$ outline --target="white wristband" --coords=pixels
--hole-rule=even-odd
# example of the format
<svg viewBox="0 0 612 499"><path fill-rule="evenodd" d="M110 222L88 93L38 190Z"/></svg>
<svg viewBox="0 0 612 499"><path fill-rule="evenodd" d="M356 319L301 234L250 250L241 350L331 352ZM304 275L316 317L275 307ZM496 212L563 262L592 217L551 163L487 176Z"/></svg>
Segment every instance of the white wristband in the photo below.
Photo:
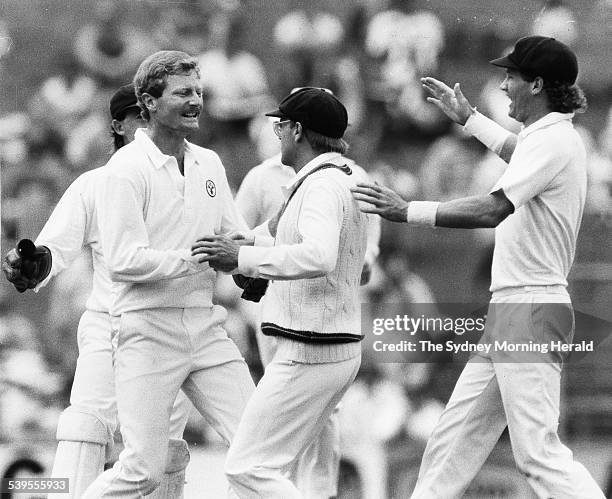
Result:
<svg viewBox="0 0 612 499"><path fill-rule="evenodd" d="M476 111L470 115L464 126L464 130L482 143L496 154L500 153L508 137L513 134L497 123Z"/></svg>
<svg viewBox="0 0 612 499"><path fill-rule="evenodd" d="M412 201L408 203L407 214L407 223L417 225L435 227L437 209L440 203L439 202L423 201Z"/></svg>

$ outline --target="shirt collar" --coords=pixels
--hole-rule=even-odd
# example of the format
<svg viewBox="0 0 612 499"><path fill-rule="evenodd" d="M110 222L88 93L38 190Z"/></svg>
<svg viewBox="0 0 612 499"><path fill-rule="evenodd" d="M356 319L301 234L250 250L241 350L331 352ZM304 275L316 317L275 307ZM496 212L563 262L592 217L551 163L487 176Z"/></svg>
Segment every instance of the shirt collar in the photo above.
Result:
<svg viewBox="0 0 612 499"><path fill-rule="evenodd" d="M341 165L343 161L337 161L342 158L341 154L336 152L328 152L319 155L307 163L285 187L286 191L291 191L294 187L302 178L308 174L318 166L325 163L331 163Z"/></svg>
<svg viewBox="0 0 612 499"><path fill-rule="evenodd" d="M145 152L156 169L159 169L166 165L172 157L163 153L150 138L147 134L145 129L140 128L136 130L134 139ZM189 142L185 140L185 158L190 151L191 151Z"/></svg>
<svg viewBox="0 0 612 499"><path fill-rule="evenodd" d="M535 131L560 122L566 120L571 121L575 113L568 113L552 112L547 114L535 122L528 126L523 128L519 133L519 137L524 138L531 133Z"/></svg>

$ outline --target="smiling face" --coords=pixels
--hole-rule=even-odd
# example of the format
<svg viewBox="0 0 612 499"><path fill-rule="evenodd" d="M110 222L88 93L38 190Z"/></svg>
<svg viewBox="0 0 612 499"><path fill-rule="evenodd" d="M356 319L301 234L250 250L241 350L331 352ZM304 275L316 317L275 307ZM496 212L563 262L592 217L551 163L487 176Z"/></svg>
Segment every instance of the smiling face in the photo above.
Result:
<svg viewBox="0 0 612 499"><path fill-rule="evenodd" d="M202 109L202 88L200 79L196 71L192 71L186 74L172 75L167 76L166 85L161 96L157 98L148 95L147 101L152 105L149 109L151 121L158 127L180 135L187 135L199 129L199 119Z"/></svg>
<svg viewBox="0 0 612 499"><path fill-rule="evenodd" d="M511 117L524 124L528 122L533 108L534 95L533 90L534 86L534 82L524 80L520 73L513 69L507 69L505 78L499 88L509 97L510 102L508 115Z"/></svg>

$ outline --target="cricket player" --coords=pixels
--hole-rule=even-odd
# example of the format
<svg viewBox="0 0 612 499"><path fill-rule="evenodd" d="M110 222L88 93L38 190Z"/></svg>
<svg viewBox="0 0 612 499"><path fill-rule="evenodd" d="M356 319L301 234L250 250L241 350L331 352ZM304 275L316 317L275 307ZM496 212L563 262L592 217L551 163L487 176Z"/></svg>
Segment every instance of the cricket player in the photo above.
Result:
<svg viewBox="0 0 612 499"><path fill-rule="evenodd" d="M111 283L102 253L95 214L96 208L94 196L95 185L104 171L104 167L85 172L75 180L63 195L35 242L40 258L46 260L39 265L40 273L37 277L22 275L22 258L16 249L7 254L3 268L7 277L20 290L33 289L37 292L73 262L84 248L91 253L93 264L93 286L78 328L77 337L79 353L71 392L70 405L60 416L57 429L58 446L52 472L52 477L69 478L69 495L61 493L61 497L80 498L86 489L103 470L113 448L114 434L118 426L110 335L111 331L109 309L111 298ZM173 411L166 469L160 489L164 494L150 497L169 498L182 497L186 465L189 460L187 445L182 436L191 407L185 395L180 392ZM137 128L147 126L140 116L133 85L129 84L117 89L110 101L111 125L115 151L132 141Z"/></svg>
<svg viewBox="0 0 612 499"><path fill-rule="evenodd" d="M586 193L585 146L572 124L573 113L586 107L583 92L575 84L578 72L577 56L566 46L553 38L530 36L518 40L510 54L490 62L507 70L501 88L510 98L509 116L524 124L517 137L475 111L456 84L454 89L432 78L423 78L422 83L432 96L427 99L508 162L506 171L488 194L439 203L426 201L406 202L391 190L377 185L363 184L354 189L355 199L371 203L367 213L377 213L389 220L427 226L461 228L496 227L491 286L492 297L483 339L490 343L504 340L539 343L571 343L573 335L573 311L567 289L567 278L573 259ZM461 497L487 458L503 431L508 427L516 465L539 498L604 499L603 494L587 470L573 459L571 451L561 443L557 433L560 397L560 380L563 357L552 353L537 358L510 356L503 353L473 357L467 364L427 445L413 497L420 499L445 499Z"/></svg>
<svg viewBox="0 0 612 499"><path fill-rule="evenodd" d="M214 152L191 144L185 138L198 130L202 96L199 68L195 59L180 51L158 51L141 62L134 79L134 88L147 128L136 130L134 141L116 152L108 163L96 189L97 217L101 245L112 283L113 300L110 306L117 408L125 448L116 464L97 478L84 494L83 498L137 498L151 493L159 486L165 468L172 404L181 388L200 412L229 445L244 408L255 387L244 359L222 326L227 315L224 308L211 304L217 273L207 264L198 263L189 250L200 234L217 234L247 230L246 224L235 207L221 161Z"/></svg>
<svg viewBox="0 0 612 499"><path fill-rule="evenodd" d="M290 475L297 487L305 498L318 499L337 496L337 485L339 477L339 467L341 456L338 410L335 410L317 438L302 455ZM295 179L296 174L293 168L282 164L280 153L252 168L244 178L236 195L235 201L249 227L253 228L274 217L283 203L283 188ZM366 253L361 278L361 285L368 283L371 270L379 253L380 227L380 217L371 215L368 218L368 229ZM261 328L257 326L256 337L261 361L265 368L273 358L276 348L276 339L272 336L266 336L261 332ZM351 159L343 158L355 176L363 181L369 181L367 173ZM255 312L259 318L262 312L258 304Z"/></svg>
<svg viewBox="0 0 612 499"><path fill-rule="evenodd" d="M271 279L262 310L262 332L277 339L277 350L248 404L227 457L226 474L233 491L241 498L291 499L304 497L284 473L318 436L359 369L361 356L359 285L367 241L367 219L351 196L350 187L355 185L354 176L343 156L348 146L342 138L347 126L347 110L330 92L319 88L303 88L286 97L275 112L267 114L281 119L273 125L281 144L281 162L293 168L296 174L285 190L285 200L279 215L253 231L261 236L253 246L240 246L229 237L203 237L194 246L193 253L218 270Z"/></svg>

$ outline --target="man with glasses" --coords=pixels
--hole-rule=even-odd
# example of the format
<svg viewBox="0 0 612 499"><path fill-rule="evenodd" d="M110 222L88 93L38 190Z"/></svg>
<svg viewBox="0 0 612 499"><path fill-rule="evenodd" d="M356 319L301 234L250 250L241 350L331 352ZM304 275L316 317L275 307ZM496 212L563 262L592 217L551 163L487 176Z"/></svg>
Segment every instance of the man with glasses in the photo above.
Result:
<svg viewBox="0 0 612 499"><path fill-rule="evenodd" d="M332 413L318 437L302 455L290 473L290 477L305 498L317 499L336 496L341 454L340 445L340 433L339 408ZM295 180L296 172L292 167L283 165L280 152L251 169L244 178L236 195L235 202L250 228L254 228L274 216L283 204L283 187ZM361 285L367 284L374 264L379 252L380 227L381 219L377 216L368 216L368 233L365 259L361 277ZM276 339L272 336L265 336L258 324L256 330L256 337L260 358L264 368L271 362L276 349ZM362 181L368 181L369 177L364 169L348 158L344 158L354 175ZM254 317L260 319L263 302L267 298L263 296L262 301L252 309ZM278 124L274 128L281 135L282 125ZM292 93L301 89L296 87Z"/></svg>
<svg viewBox="0 0 612 499"><path fill-rule="evenodd" d="M226 460L226 474L232 488L240 498L267 498L290 499L303 497L294 484L283 474L317 437L359 369L361 357L360 308L358 293L367 241L367 219L351 196L350 187L355 185L355 177L343 156L348 146L342 138L347 126L348 118L345 107L330 93L321 88L303 88L287 96L270 115L281 119L272 126L281 143L281 162L295 169L296 175L285 190L285 201L277 216L254 230L256 234L269 236L256 238L257 245L240 245L226 237L204 237L197 242L192 253L218 270L270 279L262 313L262 332L277 339L277 349L246 408Z"/></svg>

